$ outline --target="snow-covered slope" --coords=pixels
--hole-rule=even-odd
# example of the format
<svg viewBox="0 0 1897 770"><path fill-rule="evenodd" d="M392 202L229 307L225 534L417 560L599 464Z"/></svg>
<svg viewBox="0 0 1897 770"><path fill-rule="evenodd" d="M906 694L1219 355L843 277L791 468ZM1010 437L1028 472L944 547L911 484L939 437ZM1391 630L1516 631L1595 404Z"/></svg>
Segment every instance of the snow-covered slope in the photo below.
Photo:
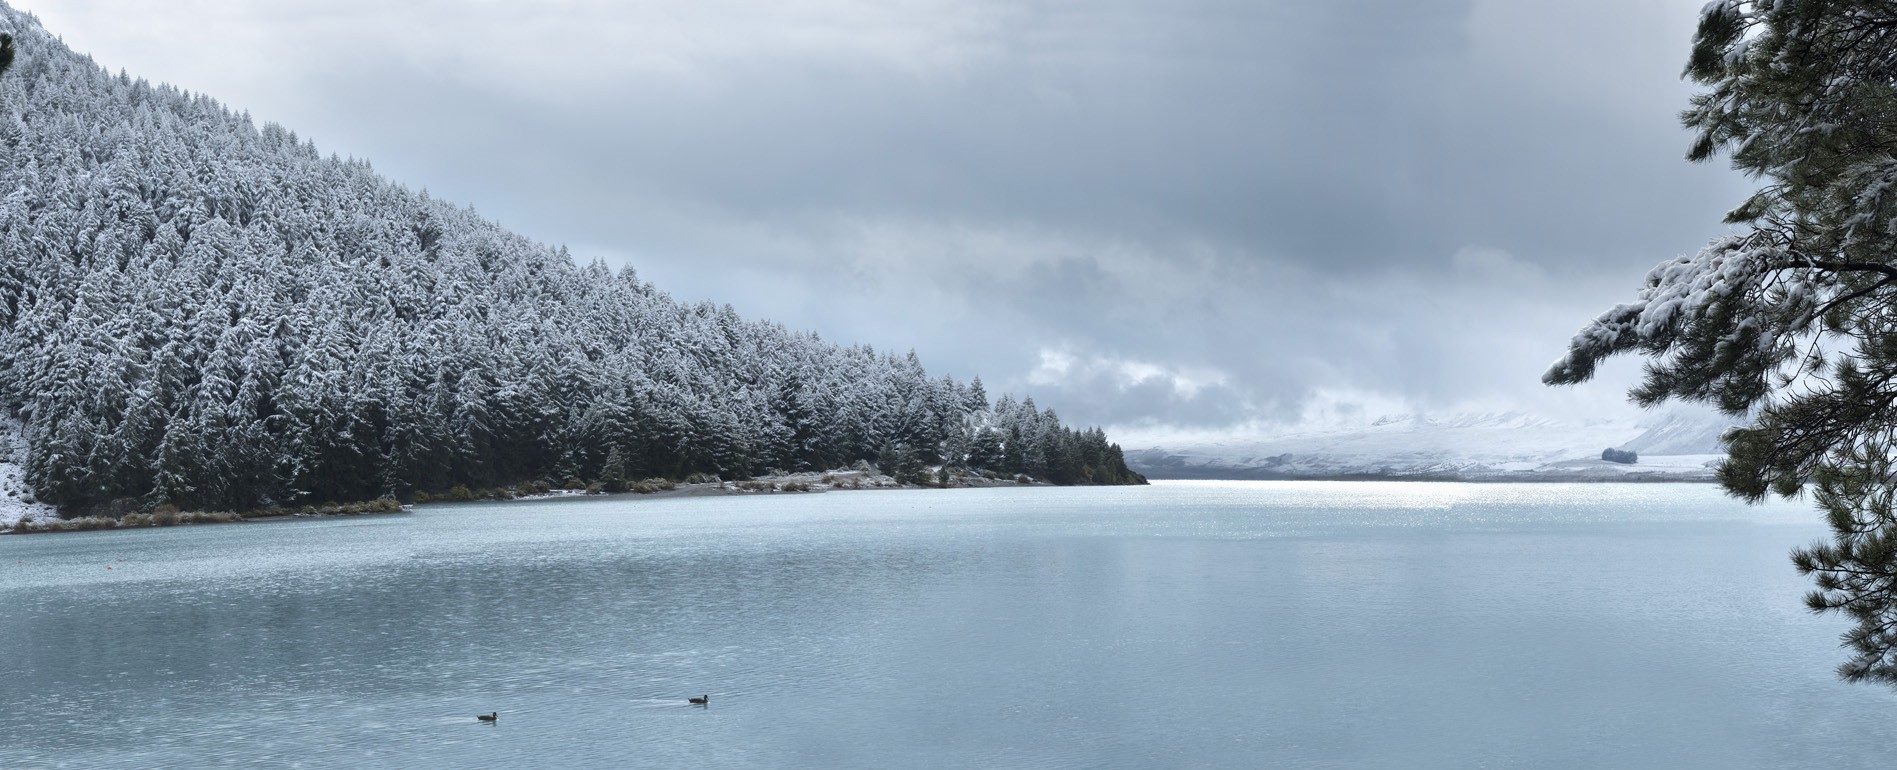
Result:
<svg viewBox="0 0 1897 770"><path fill-rule="evenodd" d="M0 417L0 528L9 528L23 516L48 519L56 518L56 512L51 506L38 502L22 479L22 469L18 463L25 457L26 449L18 422Z"/></svg>
<svg viewBox="0 0 1897 770"><path fill-rule="evenodd" d="M72 514L121 514L163 501L196 511L237 511L542 480L755 475L778 469L892 460L884 450L900 446L925 456L1017 438L1036 452L988 452L993 470L1071 482L1135 481L1104 434L1061 424L1053 410L927 372L918 356L825 340L707 302L688 304L639 279L635 269L585 261L380 175L365 161L322 154L311 141L197 93L106 70L0 0L0 30L9 31L19 55L0 81L0 410L23 420L34 492Z"/></svg>
<svg viewBox="0 0 1897 770"><path fill-rule="evenodd" d="M1678 409L1651 413L1634 420L1573 421L1520 412L1443 415L1395 415L1364 423L1189 445L1153 447L1126 452L1128 465L1152 478L1297 478L1398 477L1484 480L1712 480L1714 466L1723 456L1717 437L1731 424L1729 418L1696 410ZM1639 463L1628 465L1599 460L1606 448L1629 449L1639 453Z"/></svg>

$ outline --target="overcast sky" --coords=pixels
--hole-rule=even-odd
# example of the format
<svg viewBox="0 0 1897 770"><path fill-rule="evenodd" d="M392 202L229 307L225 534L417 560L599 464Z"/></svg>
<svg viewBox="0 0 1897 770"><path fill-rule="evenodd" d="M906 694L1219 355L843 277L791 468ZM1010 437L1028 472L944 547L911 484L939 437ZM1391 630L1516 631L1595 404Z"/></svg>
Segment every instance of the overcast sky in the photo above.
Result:
<svg viewBox="0 0 1897 770"><path fill-rule="evenodd" d="M1639 367L1627 360L1584 388L1550 392L1537 379L1582 322L1632 295L1647 268L1713 237L1747 185L1722 164L1688 165L1678 116L1693 88L1678 78L1701 0L1165 0L1020 0L729 0L476 2L355 0L10 0L105 66L202 92L315 140L322 150L367 158L394 180L466 204L526 235L626 266L683 300L709 299L842 342L918 351L928 368L1033 397L1071 421L1104 425L1128 446L1278 430L1301 421L1419 410L1526 409L1565 416L1626 414L1621 391Z"/></svg>

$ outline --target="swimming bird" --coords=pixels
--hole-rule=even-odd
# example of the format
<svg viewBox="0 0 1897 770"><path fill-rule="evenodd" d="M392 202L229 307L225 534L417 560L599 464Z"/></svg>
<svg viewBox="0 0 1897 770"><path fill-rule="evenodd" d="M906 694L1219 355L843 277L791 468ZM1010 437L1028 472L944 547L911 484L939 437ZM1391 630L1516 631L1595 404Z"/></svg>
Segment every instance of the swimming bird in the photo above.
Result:
<svg viewBox="0 0 1897 770"><path fill-rule="evenodd" d="M708 694L701 697L693 698L689 698L688 701L690 704L701 705L707 705L709 698Z"/></svg>
<svg viewBox="0 0 1897 770"><path fill-rule="evenodd" d="M497 722L498 712L493 712L486 715L477 715L477 720L485 722Z"/></svg>

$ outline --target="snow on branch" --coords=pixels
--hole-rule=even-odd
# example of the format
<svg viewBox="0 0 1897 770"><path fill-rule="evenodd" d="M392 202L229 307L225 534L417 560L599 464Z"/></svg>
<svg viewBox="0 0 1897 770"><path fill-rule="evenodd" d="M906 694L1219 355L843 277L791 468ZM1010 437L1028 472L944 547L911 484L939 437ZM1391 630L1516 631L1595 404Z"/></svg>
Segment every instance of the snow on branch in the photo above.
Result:
<svg viewBox="0 0 1897 770"><path fill-rule="evenodd" d="M1763 316L1771 306L1780 310L1812 307L1814 293L1809 281L1818 280L1816 272L1804 271L1804 279L1790 279L1778 270L1786 263L1786 251L1776 243L1756 244L1754 239L1734 236L1716 239L1695 255L1662 262L1650 271L1637 301L1616 306L1582 328L1571 340L1568 353L1549 368L1542 378L1545 384L1575 384L1591 378L1599 361L1616 354L1638 349L1661 354L1674 346L1687 326L1718 316L1728 328L1724 340L1731 344L1772 325ZM1741 295L1761 296L1766 288L1779 288L1780 303L1732 302Z"/></svg>

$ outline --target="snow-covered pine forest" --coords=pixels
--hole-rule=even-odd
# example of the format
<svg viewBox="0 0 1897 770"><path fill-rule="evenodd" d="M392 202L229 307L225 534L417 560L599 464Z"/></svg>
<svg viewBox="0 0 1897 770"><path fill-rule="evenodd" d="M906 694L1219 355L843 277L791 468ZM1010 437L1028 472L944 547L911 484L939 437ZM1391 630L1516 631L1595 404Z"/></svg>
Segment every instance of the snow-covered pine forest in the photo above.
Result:
<svg viewBox="0 0 1897 770"><path fill-rule="evenodd" d="M75 510L112 500L230 510L547 479L678 478L697 471L739 478L772 470L824 469L866 460L889 470L945 463L1070 483L1139 483L1102 431L1070 429L1030 399L990 401L980 382L929 377L916 357L836 344L710 304L683 304L636 277L513 234L465 209L389 182L364 161L335 158L283 126L261 125L205 96L111 72L66 47L31 17L0 4L0 30L14 33L19 57L0 82L0 405L24 426L26 480L41 499Z"/></svg>

